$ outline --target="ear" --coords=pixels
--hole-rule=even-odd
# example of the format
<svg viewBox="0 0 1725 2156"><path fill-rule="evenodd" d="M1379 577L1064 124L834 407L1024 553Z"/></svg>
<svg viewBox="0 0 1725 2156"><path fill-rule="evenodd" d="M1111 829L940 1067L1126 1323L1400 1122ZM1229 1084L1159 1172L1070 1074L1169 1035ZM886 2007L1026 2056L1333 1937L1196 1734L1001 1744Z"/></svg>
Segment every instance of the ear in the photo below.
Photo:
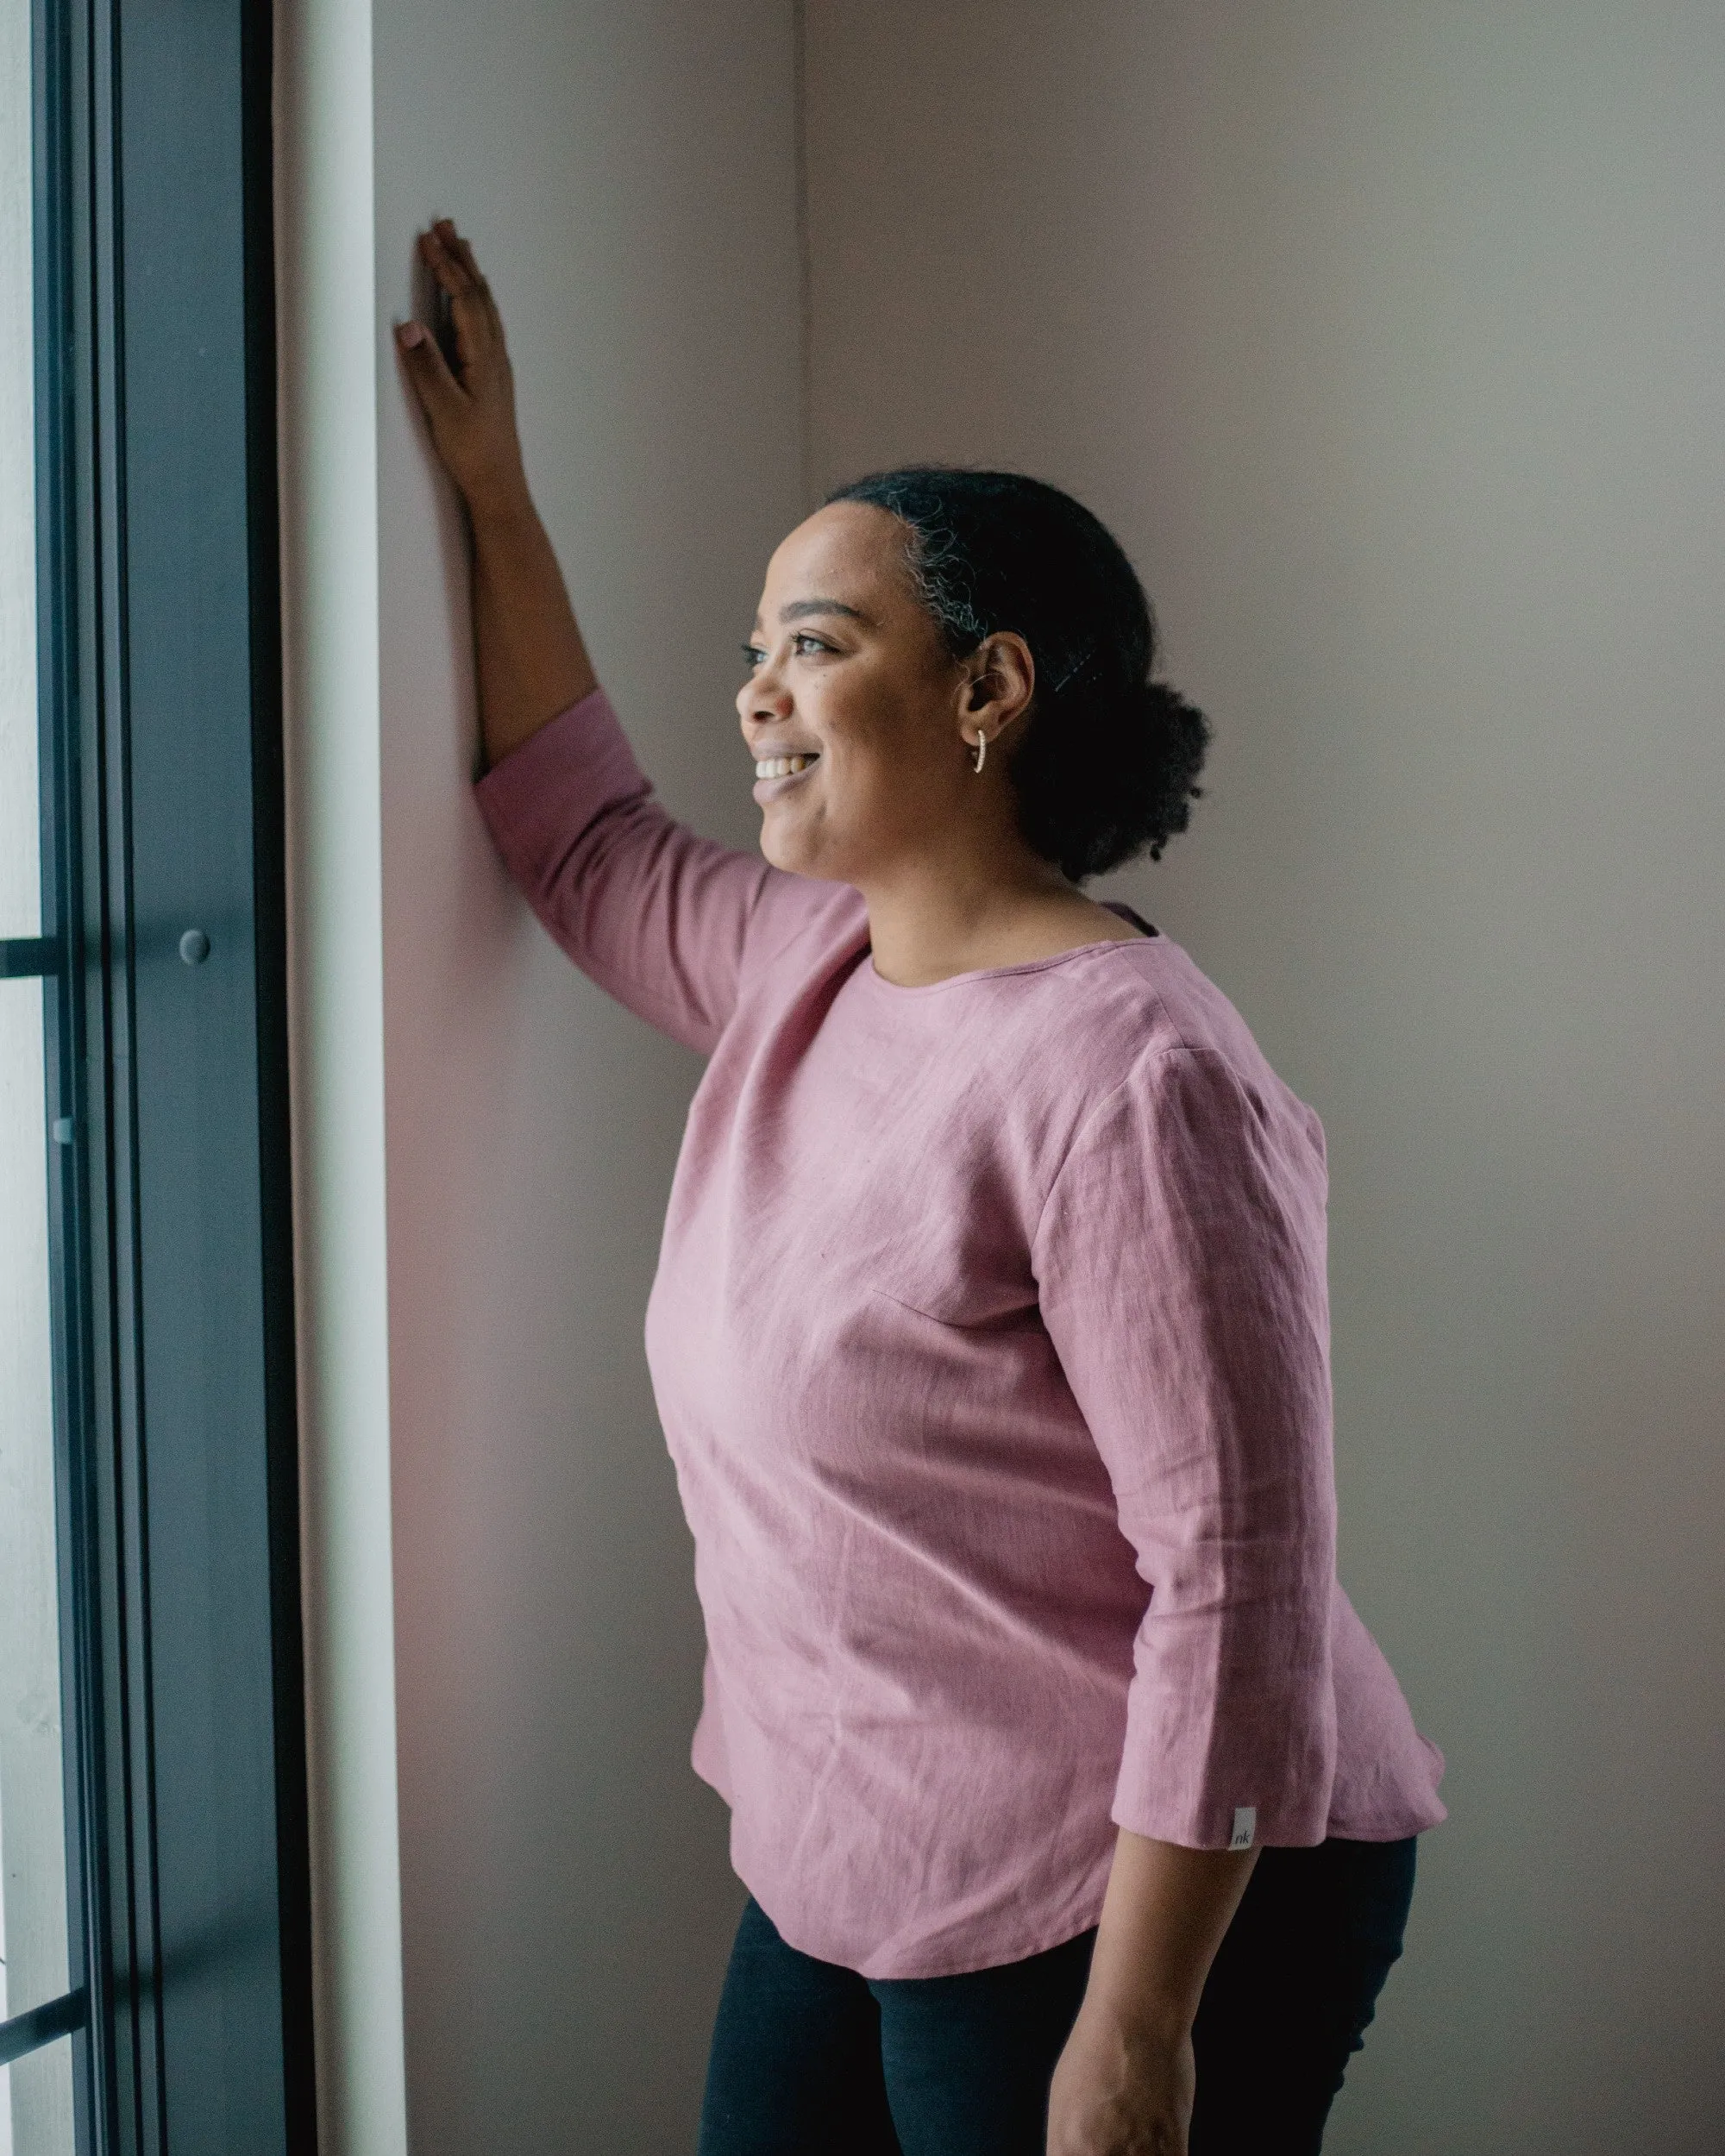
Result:
<svg viewBox="0 0 1725 2156"><path fill-rule="evenodd" d="M968 660L960 724L966 739L974 741L980 733L991 742L1026 712L1033 699L1036 676L1034 661L1026 640L1015 632L1005 631L987 637Z"/></svg>

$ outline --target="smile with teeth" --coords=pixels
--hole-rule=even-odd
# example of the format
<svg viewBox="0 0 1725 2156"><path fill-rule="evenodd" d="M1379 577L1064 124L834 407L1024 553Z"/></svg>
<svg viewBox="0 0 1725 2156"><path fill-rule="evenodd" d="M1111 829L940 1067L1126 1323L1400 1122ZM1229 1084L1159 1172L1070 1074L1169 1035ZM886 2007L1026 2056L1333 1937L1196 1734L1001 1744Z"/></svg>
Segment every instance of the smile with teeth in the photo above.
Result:
<svg viewBox="0 0 1725 2156"><path fill-rule="evenodd" d="M818 760L819 752L807 752L756 760L755 773L756 779L771 779L799 774Z"/></svg>

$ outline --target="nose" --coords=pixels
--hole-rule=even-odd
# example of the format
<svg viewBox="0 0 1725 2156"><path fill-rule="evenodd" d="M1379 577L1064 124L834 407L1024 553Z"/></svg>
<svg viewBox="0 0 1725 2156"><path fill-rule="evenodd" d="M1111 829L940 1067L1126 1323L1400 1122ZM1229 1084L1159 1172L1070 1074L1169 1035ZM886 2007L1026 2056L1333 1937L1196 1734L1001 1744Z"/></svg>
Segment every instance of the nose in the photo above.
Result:
<svg viewBox="0 0 1725 2156"><path fill-rule="evenodd" d="M794 705L790 693L777 676L771 661L768 661L742 685L736 699L736 706L745 734L751 724L768 724L787 718Z"/></svg>

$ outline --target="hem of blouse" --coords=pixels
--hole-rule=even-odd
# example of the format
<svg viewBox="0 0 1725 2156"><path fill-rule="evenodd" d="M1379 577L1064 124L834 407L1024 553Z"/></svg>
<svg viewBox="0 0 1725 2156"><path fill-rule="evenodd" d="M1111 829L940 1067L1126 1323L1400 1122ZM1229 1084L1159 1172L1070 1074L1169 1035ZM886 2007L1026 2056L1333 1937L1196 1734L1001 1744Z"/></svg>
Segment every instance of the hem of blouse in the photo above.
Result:
<svg viewBox="0 0 1725 2156"><path fill-rule="evenodd" d="M1445 1823L1449 1816L1447 1808L1434 1796L1427 1808L1409 1808L1402 1817L1395 1821L1351 1821L1339 1818L1330 1821L1325 1839L1369 1843L1391 1843L1414 1837Z"/></svg>
<svg viewBox="0 0 1725 2156"><path fill-rule="evenodd" d="M1058 1949L1098 1928L1101 1910L1101 1895L1098 1893L1095 1914L1086 1921L1057 1927L1055 1935L1029 1934L1037 1943L1009 1946L1003 1953L992 1951L982 1960L962 1952L955 1958L938 1957L926 1965L919 1961L915 1967L883 1969L869 1959L857 1963L835 1963L870 1983L913 1983L975 1974L1010 1967ZM799 1945L772 1919L785 1942L813 1959L830 1959Z"/></svg>
<svg viewBox="0 0 1725 2156"><path fill-rule="evenodd" d="M1391 1828L1375 1827L1369 1829L1337 1823L1325 1837L1326 1841L1337 1841L1377 1846L1391 1846L1414 1839L1446 1823L1447 1812L1440 1810L1437 1817L1426 1820L1416 1825L1406 1825Z"/></svg>
<svg viewBox="0 0 1725 2156"><path fill-rule="evenodd" d="M1075 1922L1068 1915L1045 1929L1032 1927L1023 1935L1032 1943L1009 1945L1003 1952L989 1949L983 1959L961 1949L950 1955L932 1955L925 1965L919 1957L915 1968L882 1967L874 1955L850 1961L840 1961L793 1936L753 1882L733 1863L739 1881L772 1922L787 1945L811 1958L848 1970L870 1982L913 1982L1006 1968L1052 1951L1098 1927L1113 1852L1111 1847L1099 1879L1088 1892L1074 1898L1077 1909L1092 1908L1088 1917Z"/></svg>

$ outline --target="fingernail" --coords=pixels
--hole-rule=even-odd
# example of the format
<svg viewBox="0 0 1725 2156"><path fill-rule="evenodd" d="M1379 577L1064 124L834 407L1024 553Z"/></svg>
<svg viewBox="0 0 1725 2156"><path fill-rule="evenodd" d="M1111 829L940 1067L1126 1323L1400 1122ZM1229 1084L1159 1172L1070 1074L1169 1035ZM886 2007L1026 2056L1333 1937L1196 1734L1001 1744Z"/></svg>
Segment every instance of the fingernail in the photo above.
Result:
<svg viewBox="0 0 1725 2156"><path fill-rule="evenodd" d="M425 333L421 324L415 321L410 321L398 326L398 335L402 346L410 348L416 347L423 342Z"/></svg>

